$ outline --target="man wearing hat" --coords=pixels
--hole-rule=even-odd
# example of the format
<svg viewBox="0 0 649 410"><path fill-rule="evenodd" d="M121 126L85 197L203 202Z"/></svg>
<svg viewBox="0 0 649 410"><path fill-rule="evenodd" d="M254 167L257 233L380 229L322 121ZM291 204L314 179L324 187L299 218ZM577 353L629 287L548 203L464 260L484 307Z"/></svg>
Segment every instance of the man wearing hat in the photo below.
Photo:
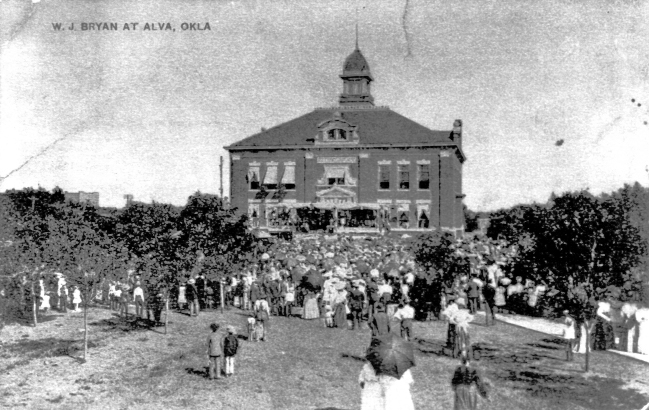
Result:
<svg viewBox="0 0 649 410"><path fill-rule="evenodd" d="M217 379L221 379L221 359L223 351L223 339L218 333L220 326L215 323L210 325L212 332L207 338L209 367L209 380Z"/></svg>
<svg viewBox="0 0 649 410"><path fill-rule="evenodd" d="M144 294L143 290L139 281L135 282L135 286L133 291L133 295L134 299L136 313L135 314L136 319L139 318L144 318Z"/></svg>
<svg viewBox="0 0 649 410"><path fill-rule="evenodd" d="M198 316L199 310L198 292L195 286L195 281L192 277L187 283L186 292L186 296L187 302L189 306L189 312L190 316Z"/></svg>
<svg viewBox="0 0 649 410"><path fill-rule="evenodd" d="M372 333L373 338L378 336L385 335L390 333L390 320L385 311L385 307L381 304L376 305L376 312L373 316L370 326Z"/></svg>
<svg viewBox="0 0 649 410"><path fill-rule="evenodd" d="M353 283L353 289L349 292L348 299L349 300L348 304L352 317L352 330L360 329L360 325L364 303L364 293L359 290L359 285L358 281Z"/></svg>

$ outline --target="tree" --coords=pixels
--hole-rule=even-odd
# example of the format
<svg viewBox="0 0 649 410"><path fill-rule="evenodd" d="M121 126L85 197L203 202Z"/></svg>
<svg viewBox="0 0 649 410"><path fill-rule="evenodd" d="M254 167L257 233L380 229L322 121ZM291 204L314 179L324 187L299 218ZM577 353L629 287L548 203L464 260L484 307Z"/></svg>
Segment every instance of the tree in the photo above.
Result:
<svg viewBox="0 0 649 410"><path fill-rule="evenodd" d="M555 309L570 308L589 330L595 315L597 303L611 293L618 294L629 277L628 272L638 264L646 248L641 242L638 230L629 223L628 214L623 207L610 200L602 202L587 192L565 194L555 199L552 208L544 214L543 222L534 234L534 246L523 253L522 258L534 264L538 271L547 275L550 288L555 292ZM588 371L590 343L589 332L586 332L587 341L586 362L586 371Z"/></svg>
<svg viewBox="0 0 649 410"><path fill-rule="evenodd" d="M189 264L189 257L183 244L179 239L182 234L178 229L178 223L179 213L177 208L171 205L157 203L149 204L136 204L130 205L120 216L116 230L116 237L122 242L135 258L138 269L142 274L142 279L146 286L148 298L154 297L161 291L164 295L165 301L168 301L170 287L176 282L178 273L185 266ZM165 334L167 331L168 302L166 302Z"/></svg>
<svg viewBox="0 0 649 410"><path fill-rule="evenodd" d="M463 210L466 224L465 229L466 232L473 232L479 230L478 221L478 213L471 210L465 205L463 203Z"/></svg>
<svg viewBox="0 0 649 410"><path fill-rule="evenodd" d="M410 245L410 249L415 256L417 264L425 269L423 276L418 278L419 286L412 287L416 295L412 299L419 299L419 304L428 301L436 303L443 287L451 288L460 276L467 274L469 265L465 259L458 256L453 248L455 241L453 234L446 232L436 232L424 233L416 237Z"/></svg>
<svg viewBox="0 0 649 410"><path fill-rule="evenodd" d="M84 204L76 204L70 203L57 207L58 214L49 216L47 220L49 233L47 251L47 265L55 266L64 273L68 283L78 286L81 291L84 310L84 362L87 358L88 338L87 314L90 300L94 298L96 287L101 284L106 276L113 274L117 262L125 263L125 253L120 245L99 228L100 218L93 207L89 207Z"/></svg>
<svg viewBox="0 0 649 410"><path fill-rule="evenodd" d="M179 227L182 232L180 239L188 255L204 254L205 258L206 273L210 279L221 279L226 275L232 273L233 267L239 264L247 262L249 256L253 251L255 243L253 236L247 230L247 216L238 216L235 209L229 207L223 199L215 195L203 194L198 192L189 198L187 204L180 214L179 221Z"/></svg>

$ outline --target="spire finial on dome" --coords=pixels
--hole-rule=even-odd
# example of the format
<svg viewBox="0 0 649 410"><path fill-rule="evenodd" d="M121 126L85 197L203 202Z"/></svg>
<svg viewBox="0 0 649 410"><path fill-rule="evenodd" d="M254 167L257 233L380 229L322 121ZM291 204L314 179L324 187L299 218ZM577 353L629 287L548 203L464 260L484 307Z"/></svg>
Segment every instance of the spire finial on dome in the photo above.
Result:
<svg viewBox="0 0 649 410"><path fill-rule="evenodd" d="M358 50L359 50L358 34L359 18L359 11L358 4L356 4L356 15L355 34L355 49Z"/></svg>
<svg viewBox="0 0 649 410"><path fill-rule="evenodd" d="M355 45L355 49L357 50L359 49L358 36L358 20L356 23L356 32Z"/></svg>

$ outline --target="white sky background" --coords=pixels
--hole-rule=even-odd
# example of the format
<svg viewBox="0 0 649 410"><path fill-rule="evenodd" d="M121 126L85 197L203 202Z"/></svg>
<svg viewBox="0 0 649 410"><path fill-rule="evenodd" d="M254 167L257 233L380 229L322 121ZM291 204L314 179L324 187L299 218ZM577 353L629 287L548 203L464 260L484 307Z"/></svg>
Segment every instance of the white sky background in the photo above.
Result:
<svg viewBox="0 0 649 410"><path fill-rule="evenodd" d="M473 210L488 210L533 201L544 202L552 192L590 188L593 193L616 190L625 183L649 184L649 95L649 2L594 0L409 1L404 23L404 1L322 0L315 1L121 0L44 0L32 6L31 1L1 0L0 9L2 44L0 59L0 176L10 175L0 183L0 190L39 185L49 190L58 185L68 191L99 191L102 206L124 206L123 194L133 194L136 200L168 202L180 205L195 191L218 193L218 156L225 155L225 193L229 193L226 145L320 107L336 105L343 84L339 78L344 60L353 50L357 3L359 7L360 48L368 61L375 80L372 91L377 105L384 105L432 129L450 130L454 119L464 120L464 150L468 158L464 168L465 203ZM119 32L54 32L51 23L105 22L119 22ZM121 31L124 22L171 22L177 32ZM181 32L180 23L209 21L212 31ZM15 172L16 168L57 140L56 144Z"/></svg>

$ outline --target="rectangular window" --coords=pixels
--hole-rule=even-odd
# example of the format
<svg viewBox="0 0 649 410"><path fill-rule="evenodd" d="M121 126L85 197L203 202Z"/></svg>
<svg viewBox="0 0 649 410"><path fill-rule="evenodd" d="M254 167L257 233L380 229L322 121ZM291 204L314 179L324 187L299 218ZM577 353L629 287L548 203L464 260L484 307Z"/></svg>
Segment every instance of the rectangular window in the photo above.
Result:
<svg viewBox="0 0 649 410"><path fill-rule="evenodd" d="M409 229L410 225L410 206L407 204L399 204L398 207L398 225L400 228Z"/></svg>
<svg viewBox="0 0 649 410"><path fill-rule="evenodd" d="M278 178L278 167L274 165L269 165L267 168L266 173L264 177L263 185L268 189L275 189L277 188Z"/></svg>
<svg viewBox="0 0 649 410"><path fill-rule="evenodd" d="M427 205L417 205L418 221L418 228L423 228L421 229L429 228L429 222L430 224L429 215L429 206Z"/></svg>
<svg viewBox="0 0 649 410"><path fill-rule="evenodd" d="M379 189L382 190L389 190L390 188L390 166L388 165L379 165Z"/></svg>
<svg viewBox="0 0 649 410"><path fill-rule="evenodd" d="M282 178L281 182L284 186L286 190L295 190L295 166L293 165L285 165L285 169Z"/></svg>
<svg viewBox="0 0 649 410"><path fill-rule="evenodd" d="M260 177L259 176L259 167L250 167L248 171L248 179L249 189L252 190L258 190L259 188Z"/></svg>
<svg viewBox="0 0 649 410"><path fill-rule="evenodd" d="M399 183L399 190L409 190L409 177L410 173L409 170L409 165L399 165L398 167Z"/></svg>
<svg viewBox="0 0 649 410"><path fill-rule="evenodd" d="M327 185L345 185L346 168L342 167L325 167L325 174L327 181Z"/></svg>
<svg viewBox="0 0 649 410"><path fill-rule="evenodd" d="M424 189L429 189L430 185L430 165L428 164L424 164L422 165L418 165L418 188L423 190Z"/></svg>
<svg viewBox="0 0 649 410"><path fill-rule="evenodd" d="M259 225L259 218L260 214L259 209L259 205L257 204L249 204L248 213L249 219L251 226L256 227L260 226Z"/></svg>

